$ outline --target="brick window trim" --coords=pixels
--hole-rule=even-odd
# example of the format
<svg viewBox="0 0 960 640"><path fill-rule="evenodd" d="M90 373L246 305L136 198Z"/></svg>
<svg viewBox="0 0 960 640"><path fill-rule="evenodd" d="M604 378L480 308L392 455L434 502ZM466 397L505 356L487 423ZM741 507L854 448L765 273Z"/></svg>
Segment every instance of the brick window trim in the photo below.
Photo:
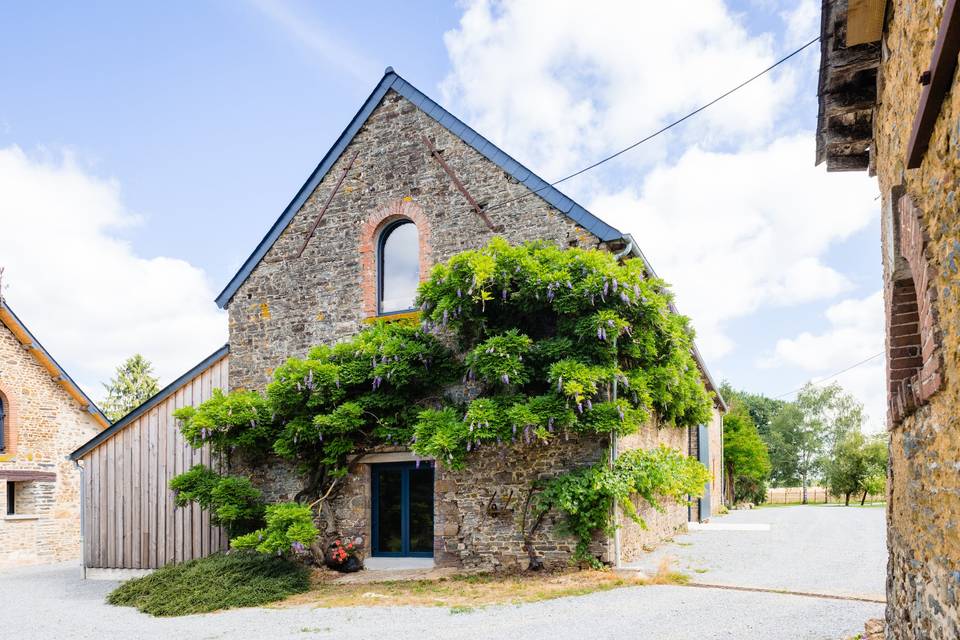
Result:
<svg viewBox="0 0 960 640"><path fill-rule="evenodd" d="M911 274L894 278L886 285L887 359L889 418L891 426L895 426L929 400L943 385L942 332L938 325L936 275L930 263L929 237L924 228L922 214L908 194L898 199L898 237L890 240L897 243L896 249L909 267Z"/></svg>
<svg viewBox="0 0 960 640"><path fill-rule="evenodd" d="M4 407L4 448L0 453L0 462L12 459L16 453L18 417L19 409L15 394L12 393L0 382L0 400L2 400Z"/></svg>
<svg viewBox="0 0 960 640"><path fill-rule="evenodd" d="M409 196L386 204L371 215L361 224L359 240L359 252L361 267L362 310L364 318L372 318L378 316L378 250L380 234L388 227L400 220L409 220L417 226L419 245L420 281L428 279L432 267L431 232L430 222L419 206Z"/></svg>

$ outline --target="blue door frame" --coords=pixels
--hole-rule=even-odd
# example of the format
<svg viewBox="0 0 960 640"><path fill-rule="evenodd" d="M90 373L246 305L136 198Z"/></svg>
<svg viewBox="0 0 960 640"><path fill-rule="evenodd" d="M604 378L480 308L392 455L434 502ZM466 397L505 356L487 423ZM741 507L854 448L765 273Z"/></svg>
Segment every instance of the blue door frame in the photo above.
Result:
<svg viewBox="0 0 960 640"><path fill-rule="evenodd" d="M709 429L708 425L698 425L698 441L699 461L709 470L711 470L711 466L709 446ZM711 517L711 483L709 479L705 485L703 496L699 500L699 513L701 521Z"/></svg>
<svg viewBox="0 0 960 640"><path fill-rule="evenodd" d="M433 468L425 467L423 463L418 467L414 462L395 463L373 464L371 470L371 492L372 538L371 542L372 556L377 557L433 557L433 551L410 551L410 472L416 470L422 471L428 469L433 473ZM400 493L401 511L401 551L384 551L379 548L380 518L379 508L380 500L380 476L383 471L400 472L401 489ZM433 520L433 501L431 501L431 523Z"/></svg>

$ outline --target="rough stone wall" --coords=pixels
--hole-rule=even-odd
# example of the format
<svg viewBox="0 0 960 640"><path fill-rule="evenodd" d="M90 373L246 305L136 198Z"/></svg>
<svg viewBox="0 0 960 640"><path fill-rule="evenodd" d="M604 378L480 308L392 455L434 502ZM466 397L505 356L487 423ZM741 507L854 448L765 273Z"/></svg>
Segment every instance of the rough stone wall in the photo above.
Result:
<svg viewBox="0 0 960 640"><path fill-rule="evenodd" d="M276 366L289 356L303 356L312 345L339 341L357 332L376 311L376 236L383 227L401 216L417 223L421 246L421 277L428 277L429 267L462 251L485 245L494 235L459 192L421 139L427 135L479 204L501 202L530 194L527 189L391 90L263 260L237 292L228 307L231 351L231 388L263 388ZM526 567L521 530L522 500L534 480L597 461L604 453L606 441L569 440L548 446L483 449L471 456L469 468L457 473L437 467L435 479L435 560L440 564L498 568ZM504 227L498 234L513 242L542 239L564 246L596 247L598 239L533 195L490 212L493 222ZM370 464L356 463L329 508L336 514L336 533L370 539ZM270 463L253 470L255 481L270 499L291 499L301 487L289 465ZM558 534L556 517L551 515L539 530L534 544L548 566L567 562L576 540ZM301 258L294 257L343 171L356 154L353 164ZM659 526L660 515L649 517L657 530L672 531L676 513L669 513L670 525ZM606 537L596 540L596 555L609 559Z"/></svg>
<svg viewBox="0 0 960 640"><path fill-rule="evenodd" d="M466 470L452 471L438 466L435 479L435 561L438 565L473 567L488 569L526 569L529 559L523 547L522 527L526 500L531 486L537 480L554 477L566 471L590 465L604 457L607 446L606 440L571 437L568 441L558 437L552 443L527 446L506 445L483 448L471 456ZM547 515L533 538L533 546L547 567L566 566L576 545L576 539L558 532L559 515L551 512ZM607 538L598 536L590 553L610 561Z"/></svg>
<svg viewBox="0 0 960 640"><path fill-rule="evenodd" d="M269 380L270 371L290 355L303 355L312 345L335 342L357 332L372 309L363 294L374 285L375 272L368 256L372 247L370 237L392 213L413 210L428 223L417 227L430 242L429 262L443 262L460 251L485 245L494 235L457 190L421 139L426 134L479 204L499 202L528 194L528 190L395 92L390 91L284 232L228 304L231 353L231 384L233 388L260 388ZM598 239L534 195L489 212L494 223L505 227L500 234L512 242L545 239L562 245L597 246ZM358 156L301 258L294 258L323 204L355 152Z"/></svg>
<svg viewBox="0 0 960 640"><path fill-rule="evenodd" d="M960 637L960 451L960 217L957 200L960 172L960 90L960 77L955 75L953 89L944 102L922 167L906 170L907 147L922 88L917 79L929 66L944 3L933 0L895 0L889 4L875 132L876 164L883 199L883 256L888 310L894 305L892 284L898 269L900 241L895 203L903 192L918 209L923 233L927 236L926 258L930 285L935 290L934 317L942 336L942 380L939 390L918 403L922 406L905 416L892 415L891 430L887 525L889 550L887 608L887 637L901 639L943 639ZM888 353L899 347L888 334Z"/></svg>
<svg viewBox="0 0 960 640"><path fill-rule="evenodd" d="M622 562L631 562L640 558L643 553L678 532L685 530L689 518L687 505L670 500L663 503L664 511L660 512L652 508L642 498L635 498L634 505L645 524L646 529L621 514L618 520L621 524L620 535L621 557ZM661 428L651 425L634 434L620 439L618 447L621 452L637 449L650 449L664 445L687 453L689 429L667 427Z"/></svg>
<svg viewBox="0 0 960 640"><path fill-rule="evenodd" d="M0 325L0 391L9 409L6 425L15 437L8 439L6 451L0 455L0 470L27 470L57 473L56 481L18 482L15 487L17 515L7 517L5 481L0 481L0 567L59 561L78 558L80 553L79 473L66 455L99 431L99 424L79 406L4 326Z"/></svg>

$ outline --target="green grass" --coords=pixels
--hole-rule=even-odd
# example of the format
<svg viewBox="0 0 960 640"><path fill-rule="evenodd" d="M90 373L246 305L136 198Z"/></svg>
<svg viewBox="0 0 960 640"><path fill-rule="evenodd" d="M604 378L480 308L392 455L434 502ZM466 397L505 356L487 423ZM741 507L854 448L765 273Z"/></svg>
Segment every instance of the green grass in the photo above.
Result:
<svg viewBox="0 0 960 640"><path fill-rule="evenodd" d="M168 565L147 576L124 582L107 596L109 604L134 607L142 612L157 616L177 616L209 612L227 608L258 606L286 598L291 595L308 591L311 587L309 570L302 565L285 559L251 552L216 555L178 565Z"/></svg>

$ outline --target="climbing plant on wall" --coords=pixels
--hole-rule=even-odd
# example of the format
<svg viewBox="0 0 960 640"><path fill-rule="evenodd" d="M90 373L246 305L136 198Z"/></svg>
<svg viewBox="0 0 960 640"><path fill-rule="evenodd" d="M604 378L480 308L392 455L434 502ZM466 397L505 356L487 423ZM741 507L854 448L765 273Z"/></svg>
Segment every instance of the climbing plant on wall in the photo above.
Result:
<svg viewBox="0 0 960 640"><path fill-rule="evenodd" d="M419 289L420 321L377 321L338 345L314 347L305 358L291 358L275 370L265 392L241 391L218 393L197 408L184 408L175 413L187 440L196 447L208 443L219 452L261 456L271 452L296 462L306 478L303 499L330 495L347 469L347 457L383 444L403 445L452 469L461 469L477 449L508 444L544 445L572 435L629 434L655 416L663 426L687 427L708 421L711 403L692 355L692 333L686 318L670 311L670 295L664 282L648 277L640 260L617 261L609 252L561 248L541 242L515 246L496 238L485 248L465 252L436 267Z"/></svg>

